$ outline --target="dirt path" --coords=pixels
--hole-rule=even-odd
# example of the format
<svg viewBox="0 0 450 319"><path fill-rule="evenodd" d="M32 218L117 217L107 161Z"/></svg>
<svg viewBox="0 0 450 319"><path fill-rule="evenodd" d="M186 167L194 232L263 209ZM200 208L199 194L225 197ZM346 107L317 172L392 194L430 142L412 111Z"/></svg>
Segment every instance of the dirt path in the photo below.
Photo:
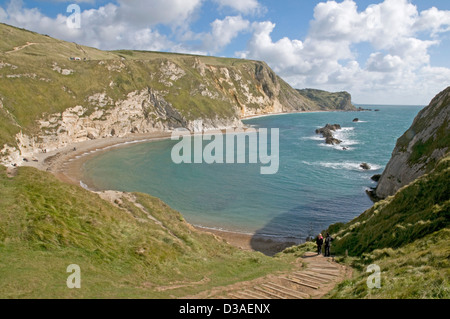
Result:
<svg viewBox="0 0 450 319"><path fill-rule="evenodd" d="M334 288L336 284L346 279L351 277L352 271L348 268L333 261L332 258L326 258L315 253L307 253L297 261L297 268L290 272L271 275L248 282L242 282L226 287L217 288L187 298L200 299L318 299L324 296Z"/></svg>
<svg viewBox="0 0 450 319"><path fill-rule="evenodd" d="M32 45L36 45L38 43L35 43L27 42L25 45L17 47L14 47L12 51L9 51L5 53L7 54L19 51L27 47Z"/></svg>

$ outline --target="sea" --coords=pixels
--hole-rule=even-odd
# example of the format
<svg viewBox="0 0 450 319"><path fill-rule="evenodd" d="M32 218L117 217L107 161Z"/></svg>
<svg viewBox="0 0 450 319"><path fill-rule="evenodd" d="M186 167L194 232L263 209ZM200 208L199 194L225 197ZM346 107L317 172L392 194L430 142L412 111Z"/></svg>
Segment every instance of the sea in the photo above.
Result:
<svg viewBox="0 0 450 319"><path fill-rule="evenodd" d="M181 213L189 223L200 227L300 242L310 236L314 236L334 223L350 221L374 205L365 191L377 185L370 177L382 173L390 158L397 140L411 125L417 114L425 106L373 105L357 105L374 111L352 112L325 112L286 114L254 118L243 121L247 126L256 128L279 129L279 165L277 174L261 175L261 163L227 164L176 164L172 159L172 150L178 141L166 140L132 144L100 153L84 163L82 170L83 182L97 190L111 190L146 193L159 198ZM329 124L340 124L342 129L335 132L335 137L343 141L341 145L329 146L315 130ZM369 163L370 171L360 168L361 163ZM352 122L357 117L360 122Z"/></svg>

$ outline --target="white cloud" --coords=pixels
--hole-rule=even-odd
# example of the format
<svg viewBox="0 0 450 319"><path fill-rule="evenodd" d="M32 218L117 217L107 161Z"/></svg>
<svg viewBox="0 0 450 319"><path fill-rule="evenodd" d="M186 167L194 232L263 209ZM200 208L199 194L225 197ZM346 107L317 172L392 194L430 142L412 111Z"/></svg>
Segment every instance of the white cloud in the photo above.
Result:
<svg viewBox="0 0 450 319"><path fill-rule="evenodd" d="M450 31L450 11L445 11L439 10L435 7L424 11L420 13L420 16L417 20L414 25L414 29L419 31L432 29L432 36L438 35L436 34Z"/></svg>
<svg viewBox="0 0 450 319"><path fill-rule="evenodd" d="M81 29L68 28L66 14L60 14L54 19L45 16L37 9L24 8L22 0L11 0L4 10L0 11L0 18L2 22L53 36L58 38L104 49L116 49L120 48L150 50L167 50L175 46L166 36L159 33L156 29L156 25L163 24L175 28L185 23L202 2L202 0L154 0L150 1L138 0L119 0L118 5L109 3L96 9L81 11Z"/></svg>
<svg viewBox="0 0 450 319"><path fill-rule="evenodd" d="M214 0L219 6L221 8L228 7L239 12L239 13L246 14L259 14L263 13L266 9L257 1L259 0Z"/></svg>
<svg viewBox="0 0 450 319"><path fill-rule="evenodd" d="M246 51L237 53L242 57L264 60L292 85L299 88L306 87L315 87L331 90L348 90L353 93L356 101L370 102L366 98L374 98L373 103L417 103L417 87L421 87L424 91L423 103L450 84L449 68L431 68L429 49L439 43L438 34L450 31L450 11L443 11L433 8L419 13L417 7L405 0L389 0L370 6L363 11L359 11L354 0L345 0L340 3L333 1L320 3L315 7L314 16L308 35L303 41L286 38L274 42L271 35L276 25L268 21L253 23L253 34ZM368 43L374 50L363 63L358 63L358 45L362 43ZM434 81L433 78L441 78L442 82Z"/></svg>
<svg viewBox="0 0 450 319"><path fill-rule="evenodd" d="M222 20L217 19L211 23L211 32L202 36L203 38L203 46L206 51L213 53L219 52L231 42L235 38L243 31L249 28L250 22L244 19L240 16L235 16L231 17L229 16Z"/></svg>
<svg viewBox="0 0 450 319"><path fill-rule="evenodd" d="M176 26L183 25L202 4L202 0L123 0L118 0L119 8L119 16L121 20L136 26L147 26L159 24L174 25Z"/></svg>

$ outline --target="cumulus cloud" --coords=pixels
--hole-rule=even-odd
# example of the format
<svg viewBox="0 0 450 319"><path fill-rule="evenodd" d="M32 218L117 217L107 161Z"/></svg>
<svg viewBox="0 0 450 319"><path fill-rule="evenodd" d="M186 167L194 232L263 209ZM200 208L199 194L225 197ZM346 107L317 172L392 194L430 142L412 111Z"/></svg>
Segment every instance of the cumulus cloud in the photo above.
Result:
<svg viewBox="0 0 450 319"><path fill-rule="evenodd" d="M261 5L258 1L259 0L213 0L220 6L218 7L223 8L228 7L243 14L260 14L264 12L265 12L265 7Z"/></svg>
<svg viewBox="0 0 450 319"><path fill-rule="evenodd" d="M119 8L118 16L121 21L125 21L136 26L146 26L159 24L174 25L183 25L202 4L202 0L132 0L118 0Z"/></svg>
<svg viewBox="0 0 450 319"><path fill-rule="evenodd" d="M211 32L204 35L202 35L203 39L203 46L205 50L211 53L219 52L231 42L235 38L243 31L249 28L250 22L244 19L240 16L229 16L222 20L216 19L211 25Z"/></svg>
<svg viewBox="0 0 450 319"><path fill-rule="evenodd" d="M96 9L85 10L81 12L81 29L68 28L66 15L60 14L55 18L50 18L44 15L36 8L30 9L23 7L23 0L11 0L4 10L0 8L0 18L2 22L53 36L58 38L104 49L116 49L121 48L151 50L167 50L176 45L171 40L157 31L156 25L164 25L174 28L184 25L201 5L202 0L154 0L150 1L140 0L118 0L117 4L109 3Z"/></svg>
<svg viewBox="0 0 450 319"><path fill-rule="evenodd" d="M450 70L446 68L431 68L429 49L439 44L438 34L450 31L450 11L442 11L435 8L420 12L408 0L388 0L368 7L360 12L354 0L345 0L341 2L331 1L320 3L315 7L314 14L307 37L303 40L284 38L274 42L271 35L276 26L269 21L255 22L252 26L253 34L246 51L237 53L240 57L265 60L295 87L317 87L330 90L339 90L346 89L352 92L356 99L371 96L377 101L396 103L402 101L417 102L415 95L417 87L426 87L424 96L426 100L448 85L449 78L440 83L434 79L440 78L445 79ZM365 61L359 61L358 44L369 44L373 51Z"/></svg>

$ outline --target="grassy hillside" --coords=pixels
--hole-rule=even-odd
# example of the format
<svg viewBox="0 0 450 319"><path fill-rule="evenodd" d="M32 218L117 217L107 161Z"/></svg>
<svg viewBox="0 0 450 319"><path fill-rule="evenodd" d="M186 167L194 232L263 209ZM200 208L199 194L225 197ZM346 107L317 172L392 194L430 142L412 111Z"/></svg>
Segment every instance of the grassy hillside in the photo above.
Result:
<svg viewBox="0 0 450 319"><path fill-rule="evenodd" d="M79 187L64 184L50 174L30 168L20 168L14 178L7 177L5 168L0 167L0 298L168 298L184 296L218 286L255 278L268 273L289 268L289 258L272 259L259 253L245 252L234 248L211 235L197 232L183 220L182 216L157 199L143 194L124 194L122 198L116 200L119 206L111 204L98 196ZM69 290L66 285L67 276L66 269L70 264L78 264L81 268L82 289Z"/></svg>
<svg viewBox="0 0 450 319"><path fill-rule="evenodd" d="M397 249L388 248L376 250L366 254L361 258L338 258L338 260L352 266L354 270L353 278L340 284L329 294L327 298L359 299L366 298L389 299L450 299L450 229L446 228L435 232L402 247ZM377 264L381 270L381 289L367 289L367 282L368 276L367 267L372 264Z"/></svg>
<svg viewBox="0 0 450 319"><path fill-rule="evenodd" d="M332 108L338 110L354 110L355 108L352 103L351 99L351 95L347 92L341 92L331 93L326 91L313 89L304 89L302 90L297 90L300 94L309 99L313 101L318 105L320 109L324 109L324 110Z"/></svg>
<svg viewBox="0 0 450 319"><path fill-rule="evenodd" d="M450 225L450 156L440 161L435 170L400 190L397 194L377 203L363 214L349 223L332 225L328 230L336 239L333 250L338 254L342 254L347 250L350 255L357 255L377 249L390 248L397 248L421 238Z"/></svg>

